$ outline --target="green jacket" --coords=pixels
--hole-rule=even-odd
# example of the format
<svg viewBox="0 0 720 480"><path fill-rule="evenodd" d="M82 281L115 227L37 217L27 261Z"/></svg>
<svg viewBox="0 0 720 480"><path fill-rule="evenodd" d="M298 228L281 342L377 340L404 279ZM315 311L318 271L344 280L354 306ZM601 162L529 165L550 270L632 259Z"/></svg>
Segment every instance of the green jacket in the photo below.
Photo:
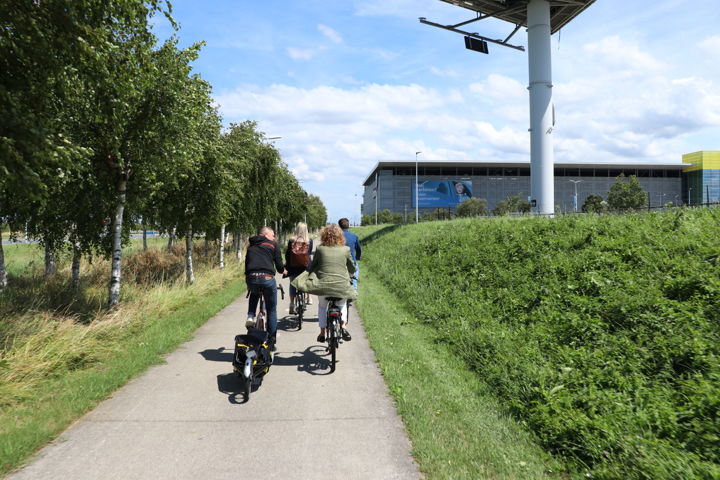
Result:
<svg viewBox="0 0 720 480"><path fill-rule="evenodd" d="M309 267L309 271L298 276L291 282L294 287L302 291L321 296L354 299L358 296L350 282L350 276L355 270L349 247L345 246L327 246L319 245L316 249L312 262Z"/></svg>

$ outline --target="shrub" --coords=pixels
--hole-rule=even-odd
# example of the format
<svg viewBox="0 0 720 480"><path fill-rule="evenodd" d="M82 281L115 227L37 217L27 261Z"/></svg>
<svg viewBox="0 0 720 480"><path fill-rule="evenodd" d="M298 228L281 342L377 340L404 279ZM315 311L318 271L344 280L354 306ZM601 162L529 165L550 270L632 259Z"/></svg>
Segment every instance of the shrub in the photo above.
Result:
<svg viewBox="0 0 720 480"><path fill-rule="evenodd" d="M687 479L720 477L720 252L720 210L711 209L621 216L508 219L471 219L394 229L366 240L363 261L407 304L417 319L435 327L437 340L448 344L502 398L509 411L532 429L546 449L566 458L574 469L600 479ZM403 252L403 266L385 260Z"/></svg>
<svg viewBox="0 0 720 480"><path fill-rule="evenodd" d="M467 217L488 216L487 200L474 197L467 199L457 206L457 217Z"/></svg>

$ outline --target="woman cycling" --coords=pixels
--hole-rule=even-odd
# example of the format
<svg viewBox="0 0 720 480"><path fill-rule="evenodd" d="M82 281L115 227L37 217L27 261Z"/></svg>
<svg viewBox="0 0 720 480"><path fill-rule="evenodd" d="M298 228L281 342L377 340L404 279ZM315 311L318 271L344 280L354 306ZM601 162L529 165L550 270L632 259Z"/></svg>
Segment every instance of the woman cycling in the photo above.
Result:
<svg viewBox="0 0 720 480"><path fill-rule="evenodd" d="M325 342L328 300L324 297L332 297L341 298L335 304L342 309L342 338L347 341L351 341L351 336L345 327L348 322L346 299L355 299L357 294L351 285L350 279L355 270L349 248L345 244L345 239L341 228L336 224L331 224L322 228L320 235L321 244L317 248L309 268L310 276L301 276L294 282L296 287L303 291L318 295L318 315L320 330L317 342Z"/></svg>
<svg viewBox="0 0 720 480"><path fill-rule="evenodd" d="M310 262L313 248L313 241L309 237L306 223L298 222L296 226L293 234L288 242L285 254L285 262L289 277L291 282L299 275L306 270ZM294 301L297 291L291 283L290 288L290 303L289 314L295 314Z"/></svg>

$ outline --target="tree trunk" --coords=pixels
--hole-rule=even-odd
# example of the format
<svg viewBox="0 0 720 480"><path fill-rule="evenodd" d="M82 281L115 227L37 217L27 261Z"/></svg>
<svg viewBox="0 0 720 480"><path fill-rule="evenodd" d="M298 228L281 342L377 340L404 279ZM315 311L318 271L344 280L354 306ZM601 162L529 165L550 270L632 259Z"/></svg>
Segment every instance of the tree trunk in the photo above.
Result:
<svg viewBox="0 0 720 480"><path fill-rule="evenodd" d="M219 267L220 269L224 269L224 253L225 231L225 225L222 225L221 228L220 234L219 263Z"/></svg>
<svg viewBox="0 0 720 480"><path fill-rule="evenodd" d="M72 279L71 284L73 291L79 291L80 278L81 252L79 245L75 244L73 247L72 272Z"/></svg>
<svg viewBox="0 0 720 480"><path fill-rule="evenodd" d="M238 239L236 234L234 232L233 234L233 240L231 246L231 248L233 252L237 250L236 249Z"/></svg>
<svg viewBox="0 0 720 480"><path fill-rule="evenodd" d="M146 251L147 249L147 226L144 216L143 218L143 250Z"/></svg>
<svg viewBox="0 0 720 480"><path fill-rule="evenodd" d="M118 181L117 193L117 201L115 215L113 221L113 245L112 262L111 277L109 289L109 306L112 307L118 305L120 299L121 283L121 267L122 247L121 243L124 208L126 201L126 195L127 179L123 174Z"/></svg>
<svg viewBox="0 0 720 480"><path fill-rule="evenodd" d="M175 240L176 231L176 227L172 227L174 228L169 232L168 237L168 243L167 247L168 251L171 249Z"/></svg>
<svg viewBox="0 0 720 480"><path fill-rule="evenodd" d="M0 293L7 287L7 277L5 265L4 260L4 253L2 245L2 240L0 235ZM2 231L1 224L0 226L0 232Z"/></svg>
<svg viewBox="0 0 720 480"><path fill-rule="evenodd" d="M56 271L56 265L54 252L50 246L46 245L45 248L45 276L48 277L54 275Z"/></svg>
<svg viewBox="0 0 720 480"><path fill-rule="evenodd" d="M186 279L188 284L193 284L195 280L193 268L193 261L192 257L193 251L193 239L192 226L189 226L186 235Z"/></svg>
<svg viewBox="0 0 720 480"><path fill-rule="evenodd" d="M209 242L207 237L207 233L206 232L204 239L204 257L207 258L209 257Z"/></svg>
<svg viewBox="0 0 720 480"><path fill-rule="evenodd" d="M239 233L241 232L237 232L237 238L238 238L236 250L236 257L239 261L242 260L243 243L243 239L241 234Z"/></svg>

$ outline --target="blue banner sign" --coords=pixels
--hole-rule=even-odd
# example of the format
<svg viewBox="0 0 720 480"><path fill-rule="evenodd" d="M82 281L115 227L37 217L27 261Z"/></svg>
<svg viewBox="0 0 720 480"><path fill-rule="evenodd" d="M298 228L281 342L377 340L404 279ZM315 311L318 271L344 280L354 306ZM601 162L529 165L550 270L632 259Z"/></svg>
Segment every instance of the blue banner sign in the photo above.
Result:
<svg viewBox="0 0 720 480"><path fill-rule="evenodd" d="M472 181L441 180L420 181L418 187L419 207L453 207L465 200L472 197ZM413 183L412 199L413 207L416 205L415 192L415 186Z"/></svg>

